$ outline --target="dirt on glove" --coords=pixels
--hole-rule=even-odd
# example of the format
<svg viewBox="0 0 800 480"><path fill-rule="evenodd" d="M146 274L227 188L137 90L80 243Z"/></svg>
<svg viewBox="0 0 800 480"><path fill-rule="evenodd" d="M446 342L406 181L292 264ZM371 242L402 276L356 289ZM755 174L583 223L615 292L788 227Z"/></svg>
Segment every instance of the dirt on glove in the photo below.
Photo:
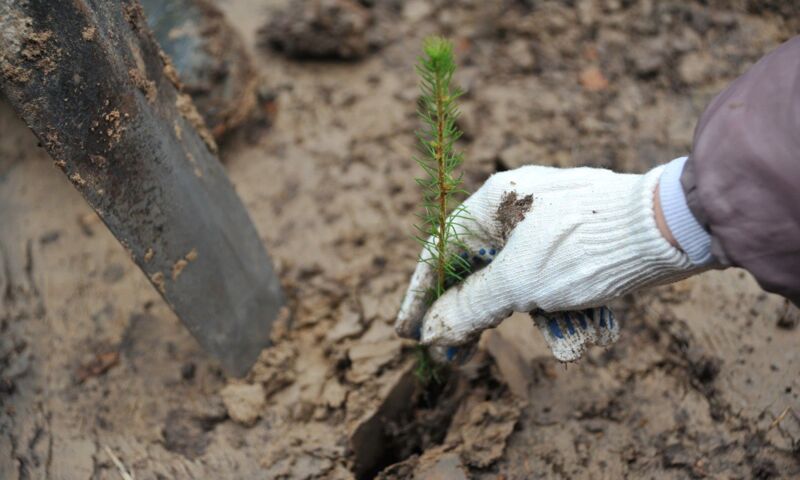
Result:
<svg viewBox="0 0 800 480"><path fill-rule="evenodd" d="M514 191L504 192L495 215L495 220L500 227L500 231L501 237L505 240L518 223L522 221L531 209L533 202L533 195L530 194L518 199L518 194Z"/></svg>
<svg viewBox="0 0 800 480"><path fill-rule="evenodd" d="M581 362L565 367L553 359L526 314L515 315L483 336L475 359L424 389L413 376L413 343L396 337L391 326L420 249L409 236L420 197L414 182L417 81L413 68L424 35L443 32L455 41L460 68L455 79L467 92L461 103L467 189L474 191L492 172L532 163L566 167L586 164L639 173L689 151L694 124L708 101L746 66L798 30L800 16L791 2L748 2L732 9L727 2L471 2L361 2L358 7L393 21L381 23L382 48L357 62L297 61L257 44L257 29L275 20L287 2L265 2L265 9L237 0L218 4L243 39L260 74L277 95L275 124L253 143L233 138L219 152L278 267L290 301L293 328L280 328L246 379L230 379L205 355L158 294L5 103L0 103L0 408L0 478L119 478L123 471L139 478L509 478L796 478L800 473L800 328L783 299L762 293L750 276L738 270L714 272L622 299L613 306L623 329L620 341L608 350L592 348ZM590 86L583 71L596 69Z"/></svg>

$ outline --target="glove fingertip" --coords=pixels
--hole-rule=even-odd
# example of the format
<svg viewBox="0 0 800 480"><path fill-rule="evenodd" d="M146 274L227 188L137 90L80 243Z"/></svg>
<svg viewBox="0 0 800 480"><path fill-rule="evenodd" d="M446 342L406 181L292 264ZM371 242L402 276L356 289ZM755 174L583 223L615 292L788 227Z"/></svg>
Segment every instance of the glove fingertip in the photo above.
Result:
<svg viewBox="0 0 800 480"><path fill-rule="evenodd" d="M405 298L396 317L395 326L395 332L402 337L418 339L423 317L425 310L425 304L424 299L418 297L409 291L410 298Z"/></svg>
<svg viewBox="0 0 800 480"><path fill-rule="evenodd" d="M442 331L443 333L442 323L437 319L427 317L423 322L420 334L420 342L425 345L438 344L443 340Z"/></svg>
<svg viewBox="0 0 800 480"><path fill-rule="evenodd" d="M452 325L450 319L453 317L443 313L441 309L429 311L425 316L422 323L422 329L420 342L427 345L434 344L442 346L450 346L462 343L462 334L456 326Z"/></svg>

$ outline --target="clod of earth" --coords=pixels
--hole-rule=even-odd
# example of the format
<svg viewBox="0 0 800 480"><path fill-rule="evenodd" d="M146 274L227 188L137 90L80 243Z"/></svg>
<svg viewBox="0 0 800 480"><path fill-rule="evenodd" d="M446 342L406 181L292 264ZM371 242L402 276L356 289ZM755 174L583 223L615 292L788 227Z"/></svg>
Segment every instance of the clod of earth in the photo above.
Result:
<svg viewBox="0 0 800 480"><path fill-rule="evenodd" d="M182 408L172 409L167 415L161 432L165 448L170 451L175 452L190 460L200 457L205 454L206 450L212 439L209 433L221 422L225 419L224 409L220 411L216 404L210 403L199 410Z"/></svg>
<svg viewBox="0 0 800 480"><path fill-rule="evenodd" d="M258 77L253 67L251 58L243 44L240 34L233 28L215 3L208 0L171 0L170 4L159 0L141 0L148 23L160 45L165 75L178 90L190 94L208 129L216 140L220 140L229 132L245 123L255 112ZM191 55L186 54L187 49L191 51Z"/></svg>
<svg viewBox="0 0 800 480"><path fill-rule="evenodd" d="M191 98L188 94L178 93L176 97L175 105L183 117L195 129L210 151L216 153L218 148L214 138L209 131L203 119L197 110Z"/></svg>
<svg viewBox="0 0 800 480"><path fill-rule="evenodd" d="M158 289L162 294L166 292L166 286L165 277L163 272L158 271L150 274L150 278L153 283Z"/></svg>
<svg viewBox="0 0 800 480"><path fill-rule="evenodd" d="M264 469L264 478L287 479L295 479L302 480L316 478L343 478L347 476L347 470L342 460L346 451L339 435L334 428L329 425L317 422L311 422L299 425L277 438L272 439L266 446L266 451L260 463Z"/></svg>
<svg viewBox="0 0 800 480"><path fill-rule="evenodd" d="M455 432L449 435L446 442L460 444L461 457L467 465L482 468L490 466L503 455L506 441L513 431L520 415L522 405L511 399L497 399L490 401L478 401L474 398L464 403L456 414L451 427Z"/></svg>
<svg viewBox="0 0 800 480"><path fill-rule="evenodd" d="M156 85L154 81L148 79L142 71L137 68L129 69L129 76L134 85L144 94L148 102L152 103L156 100L157 92Z"/></svg>
<svg viewBox="0 0 800 480"><path fill-rule="evenodd" d="M184 256L184 258L179 259L173 264L172 269L172 277L173 281L177 279L190 262L194 261L197 257L197 253L196 249L192 249L191 251ZM145 256L145 261L147 261L147 252Z"/></svg>
<svg viewBox="0 0 800 480"><path fill-rule="evenodd" d="M262 351L256 363L249 374L248 379L262 384L265 389L265 397L269 397L272 394L293 383L296 375L293 368L294 362L298 355L297 351L293 345L287 342L281 342L274 346L266 349Z"/></svg>
<svg viewBox="0 0 800 480"><path fill-rule="evenodd" d="M91 41L94 39L96 32L96 28L94 27L91 26L84 28L82 32L82 38L86 41Z"/></svg>
<svg viewBox="0 0 800 480"><path fill-rule="evenodd" d="M348 352L348 356L351 362L351 368L347 373L347 379L355 384L362 383L378 373L384 367L395 360L400 357L400 353L403 346L403 341L397 339L389 340L371 343L359 343L350 348Z"/></svg>
<svg viewBox="0 0 800 480"><path fill-rule="evenodd" d="M369 49L368 29L371 23L371 16L369 10L353 0L310 0L301 2L291 2L285 10L278 12L268 24L263 27L260 33L266 42L290 56L300 58L329 58L352 59L363 57Z"/></svg>
<svg viewBox="0 0 800 480"><path fill-rule="evenodd" d="M326 333L326 339L334 343L345 339L357 336L365 329L361 322L361 314L351 306L345 304L340 310L339 315L339 320L332 329Z"/></svg>
<svg viewBox="0 0 800 480"><path fill-rule="evenodd" d="M517 191L506 191L502 196L500 204L495 214L495 219L499 226L501 236L505 240L518 223L522 221L530 210L533 203L533 195L530 194L518 199Z"/></svg>
<svg viewBox="0 0 800 480"><path fill-rule="evenodd" d="M453 451L452 446L438 446L424 451L421 455L415 455L403 462L392 465L381 472L376 478L380 480L402 480L410 478L420 478L436 480L469 480L468 472L457 452Z"/></svg>
<svg viewBox="0 0 800 480"><path fill-rule="evenodd" d="M246 426L253 425L258 419L265 404L266 396L264 389L260 384L238 384L234 383L228 385L221 390L220 394L230 417L235 421Z"/></svg>
<svg viewBox="0 0 800 480"><path fill-rule="evenodd" d="M403 368L391 373L378 397L381 401L373 404L372 409L367 411L351 424L350 444L354 454L354 463L353 470L358 478L365 478L376 473L388 464L393 463L393 455L391 451L391 439L386 429L388 423L408 415L411 405L409 401L413 396L417 383L412 373L412 363L406 362Z"/></svg>

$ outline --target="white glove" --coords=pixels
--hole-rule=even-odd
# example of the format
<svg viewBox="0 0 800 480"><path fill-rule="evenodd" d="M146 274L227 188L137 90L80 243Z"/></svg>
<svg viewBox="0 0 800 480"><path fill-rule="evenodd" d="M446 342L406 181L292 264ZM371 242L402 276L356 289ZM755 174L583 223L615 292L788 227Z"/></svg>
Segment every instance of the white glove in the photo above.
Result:
<svg viewBox="0 0 800 480"><path fill-rule="evenodd" d="M608 170L588 168L562 169L548 167L527 166L515 170L495 174L464 203L470 219L459 222L458 233L467 251L457 253L470 259L475 270L461 285L451 288L428 309L424 296L436 279L429 263L418 263L394 326L401 336L421 338L424 344L457 345L473 341L482 330L495 326L514 311L538 313L532 316L557 358L567 362L578 358L588 343L608 344L617 339L619 327L607 309L597 308L612 299L645 286L675 281L698 270L686 255L668 243L656 226L653 203L654 192L663 166L643 175L614 173Z"/></svg>

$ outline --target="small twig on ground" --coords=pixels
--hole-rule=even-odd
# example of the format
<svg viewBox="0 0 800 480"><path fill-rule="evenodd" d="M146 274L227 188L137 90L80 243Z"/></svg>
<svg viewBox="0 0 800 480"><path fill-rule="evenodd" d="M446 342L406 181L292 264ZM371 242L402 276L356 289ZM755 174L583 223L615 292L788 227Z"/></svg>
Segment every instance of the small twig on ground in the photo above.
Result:
<svg viewBox="0 0 800 480"><path fill-rule="evenodd" d="M103 447L119 471L120 475L123 480L135 480L135 476L131 473L129 471L120 460L107 445Z"/></svg>
<svg viewBox="0 0 800 480"><path fill-rule="evenodd" d="M789 412L791 408L787 406L773 421L770 425L768 429L768 431L770 431L775 428L779 426L779 425L783 420Z"/></svg>

